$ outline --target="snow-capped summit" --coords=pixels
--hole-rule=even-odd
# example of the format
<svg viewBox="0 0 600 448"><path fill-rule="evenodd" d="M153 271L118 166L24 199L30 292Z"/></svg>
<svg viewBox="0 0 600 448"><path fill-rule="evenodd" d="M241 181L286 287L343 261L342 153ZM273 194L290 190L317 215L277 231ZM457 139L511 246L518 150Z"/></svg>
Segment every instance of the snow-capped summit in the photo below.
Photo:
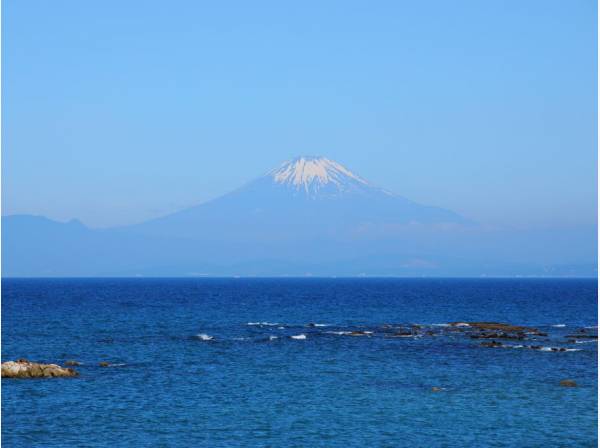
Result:
<svg viewBox="0 0 600 448"><path fill-rule="evenodd" d="M338 191L347 191L359 187L371 186L366 180L355 174L345 167L337 162L324 157L308 156L301 156L292 160L287 161L267 174L277 184L281 184L296 190L304 190L308 195L321 192L325 189L332 193Z"/></svg>

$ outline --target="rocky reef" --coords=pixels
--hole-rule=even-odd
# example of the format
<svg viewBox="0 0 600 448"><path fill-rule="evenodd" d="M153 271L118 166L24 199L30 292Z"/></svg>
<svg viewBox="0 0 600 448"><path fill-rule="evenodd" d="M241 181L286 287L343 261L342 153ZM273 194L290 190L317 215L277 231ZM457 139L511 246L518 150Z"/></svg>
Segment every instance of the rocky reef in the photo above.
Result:
<svg viewBox="0 0 600 448"><path fill-rule="evenodd" d="M74 377L79 374L74 369L70 368L62 367L56 364L46 364L31 362L25 359L20 359L16 361L9 361L1 363L1 378L40 378L63 377Z"/></svg>

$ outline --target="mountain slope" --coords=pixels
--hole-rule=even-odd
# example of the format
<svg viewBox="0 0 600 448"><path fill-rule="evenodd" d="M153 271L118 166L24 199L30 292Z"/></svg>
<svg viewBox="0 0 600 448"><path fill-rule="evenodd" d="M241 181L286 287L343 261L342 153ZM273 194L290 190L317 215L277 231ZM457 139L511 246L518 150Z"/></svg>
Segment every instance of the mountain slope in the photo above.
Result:
<svg viewBox="0 0 600 448"><path fill-rule="evenodd" d="M369 227L394 226L412 224L467 224L468 220L448 210L418 204L373 185L336 162L320 157L308 157L304 156L285 163L261 177L230 193L201 205L129 228L130 231L150 235L173 236L200 239L212 239L240 240L257 239L261 241L279 240L287 238L315 238L348 237Z"/></svg>

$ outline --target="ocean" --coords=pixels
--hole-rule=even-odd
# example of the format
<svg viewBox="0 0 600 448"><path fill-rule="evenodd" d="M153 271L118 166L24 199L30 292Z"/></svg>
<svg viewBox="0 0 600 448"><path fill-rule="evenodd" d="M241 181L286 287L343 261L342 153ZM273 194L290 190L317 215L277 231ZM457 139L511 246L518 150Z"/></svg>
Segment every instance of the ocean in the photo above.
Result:
<svg viewBox="0 0 600 448"><path fill-rule="evenodd" d="M70 359L80 362L78 378L2 379L2 443L8 447L238 447L592 447L597 445L597 282L590 279L234 279L138 279L3 279L2 284L2 361L24 359L61 364ZM501 333L474 332L471 322L499 322L530 327L521 338L503 337ZM579 387L560 387L563 379L573 379Z"/></svg>

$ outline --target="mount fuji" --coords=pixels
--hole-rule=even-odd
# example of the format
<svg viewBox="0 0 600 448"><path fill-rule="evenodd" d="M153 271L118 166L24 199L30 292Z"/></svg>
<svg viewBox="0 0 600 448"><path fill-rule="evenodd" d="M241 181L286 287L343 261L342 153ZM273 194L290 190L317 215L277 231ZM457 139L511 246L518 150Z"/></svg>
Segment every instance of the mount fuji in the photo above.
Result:
<svg viewBox="0 0 600 448"><path fill-rule="evenodd" d="M584 234L579 229L573 233L518 232L510 229L491 230L449 210L416 203L375 185L337 162L324 157L302 156L286 162L235 190L205 203L139 224L111 229L90 229L76 220L63 223L32 215L15 215L2 217L2 276L211 276L234 275L250 276L359 275L409 276L552 275L596 275L595 252L588 242L595 239L595 228Z"/></svg>
<svg viewBox="0 0 600 448"><path fill-rule="evenodd" d="M374 185L335 161L322 157L302 156L286 162L255 180L230 193L209 202L163 217L131 227L137 233L158 236L168 236L201 239L206 237L239 241L266 241L309 238L338 238L364 232L367 228L380 229L412 224L443 224L468 225L469 221L455 213L444 209L418 204Z"/></svg>

